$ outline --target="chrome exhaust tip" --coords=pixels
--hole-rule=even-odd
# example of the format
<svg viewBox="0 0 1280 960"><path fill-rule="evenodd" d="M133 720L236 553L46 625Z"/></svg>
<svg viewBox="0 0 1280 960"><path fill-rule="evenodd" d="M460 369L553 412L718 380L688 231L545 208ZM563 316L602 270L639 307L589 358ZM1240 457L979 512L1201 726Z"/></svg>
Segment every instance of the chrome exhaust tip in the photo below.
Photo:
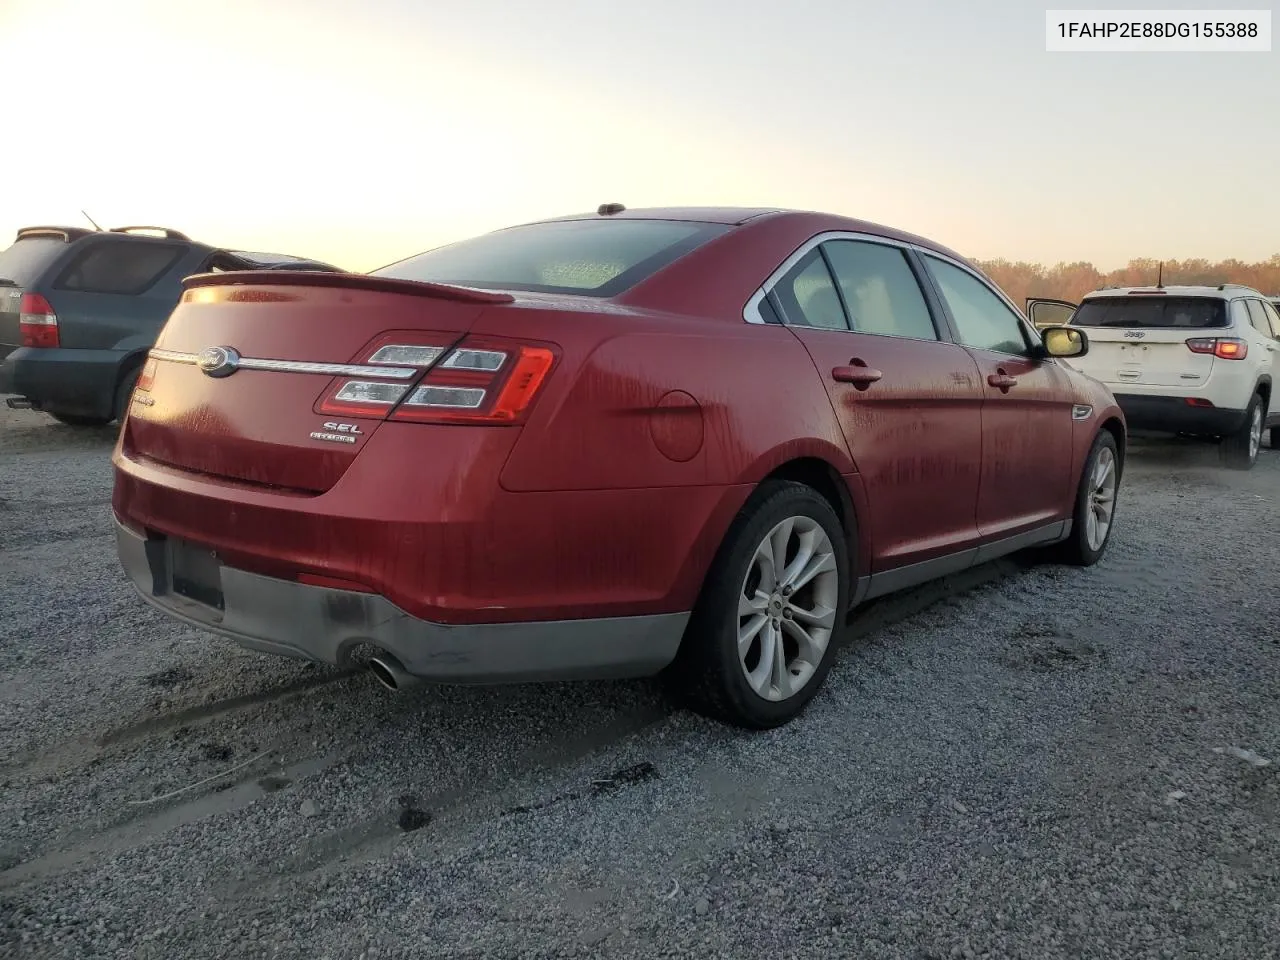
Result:
<svg viewBox="0 0 1280 960"><path fill-rule="evenodd" d="M381 685L392 692L402 690L417 683L418 679L405 671L396 659L386 654L380 654L371 657L368 663L369 669Z"/></svg>

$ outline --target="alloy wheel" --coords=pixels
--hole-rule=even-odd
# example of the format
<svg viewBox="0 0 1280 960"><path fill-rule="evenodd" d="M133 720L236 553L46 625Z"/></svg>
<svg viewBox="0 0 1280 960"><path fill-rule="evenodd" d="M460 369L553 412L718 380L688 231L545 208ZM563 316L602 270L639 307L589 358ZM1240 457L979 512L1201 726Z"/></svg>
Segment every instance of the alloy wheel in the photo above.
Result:
<svg viewBox="0 0 1280 960"><path fill-rule="evenodd" d="M1090 478L1087 497L1086 536L1090 550L1099 551L1105 542L1112 523L1117 485L1116 459L1112 449L1104 446L1100 450Z"/></svg>
<svg viewBox="0 0 1280 960"><path fill-rule="evenodd" d="M808 516L793 516L778 523L760 542L751 559L738 597L738 653L741 667L751 690L764 699L777 702L790 698L808 685L822 661L836 627L839 592L839 572L831 540L822 525Z"/></svg>

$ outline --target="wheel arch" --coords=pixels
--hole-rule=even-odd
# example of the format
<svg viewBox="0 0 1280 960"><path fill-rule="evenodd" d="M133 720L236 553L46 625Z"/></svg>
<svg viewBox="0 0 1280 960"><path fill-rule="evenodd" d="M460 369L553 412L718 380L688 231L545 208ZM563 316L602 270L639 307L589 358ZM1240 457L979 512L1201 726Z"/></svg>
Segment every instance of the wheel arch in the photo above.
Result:
<svg viewBox="0 0 1280 960"><path fill-rule="evenodd" d="M1127 432L1123 424L1117 416L1111 416L1103 420L1099 427L1099 432L1106 431L1111 434L1116 444L1120 468L1122 473L1125 462L1127 442Z"/></svg>
<svg viewBox="0 0 1280 960"><path fill-rule="evenodd" d="M842 461L809 452L778 460L752 479L730 487L721 506L706 519L695 549L690 551L679 581L684 585L680 592L690 605L695 604L704 591L707 579L721 554L730 529L764 484L773 480L785 480L804 484L815 490L831 504L845 532L851 560L850 569L851 582L864 574L868 563L867 526L861 522L867 506L857 473L840 473Z"/></svg>

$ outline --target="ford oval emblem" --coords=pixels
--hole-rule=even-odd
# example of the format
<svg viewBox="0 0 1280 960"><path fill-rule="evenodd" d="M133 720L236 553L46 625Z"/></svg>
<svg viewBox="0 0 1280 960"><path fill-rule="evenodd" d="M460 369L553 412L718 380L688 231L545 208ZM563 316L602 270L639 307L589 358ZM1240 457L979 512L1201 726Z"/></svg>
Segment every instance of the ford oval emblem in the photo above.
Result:
<svg viewBox="0 0 1280 960"><path fill-rule="evenodd" d="M222 346L216 346L205 349L198 355L196 363L199 369L208 376L218 378L229 376L238 369L240 356L233 348Z"/></svg>

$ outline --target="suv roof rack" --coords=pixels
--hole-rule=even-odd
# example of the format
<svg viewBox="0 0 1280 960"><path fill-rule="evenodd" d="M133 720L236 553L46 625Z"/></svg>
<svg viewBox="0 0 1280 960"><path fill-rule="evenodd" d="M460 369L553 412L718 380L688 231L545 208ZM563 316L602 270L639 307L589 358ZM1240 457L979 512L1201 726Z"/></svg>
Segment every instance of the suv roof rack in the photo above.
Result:
<svg viewBox="0 0 1280 960"><path fill-rule="evenodd" d="M158 226L140 225L134 225L112 228L109 232L128 234L146 232L159 232L167 239L190 241L189 237L183 233L172 229Z"/></svg>
<svg viewBox="0 0 1280 960"><path fill-rule="evenodd" d="M1242 288L1249 289L1248 285L1236 283L1222 283L1217 286L1217 289L1221 291L1229 287L1236 288Z"/></svg>
<svg viewBox="0 0 1280 960"><path fill-rule="evenodd" d="M60 238L66 243L95 232L86 228L66 227L43 225L20 228L17 232L16 239L21 239L35 237L53 237Z"/></svg>

